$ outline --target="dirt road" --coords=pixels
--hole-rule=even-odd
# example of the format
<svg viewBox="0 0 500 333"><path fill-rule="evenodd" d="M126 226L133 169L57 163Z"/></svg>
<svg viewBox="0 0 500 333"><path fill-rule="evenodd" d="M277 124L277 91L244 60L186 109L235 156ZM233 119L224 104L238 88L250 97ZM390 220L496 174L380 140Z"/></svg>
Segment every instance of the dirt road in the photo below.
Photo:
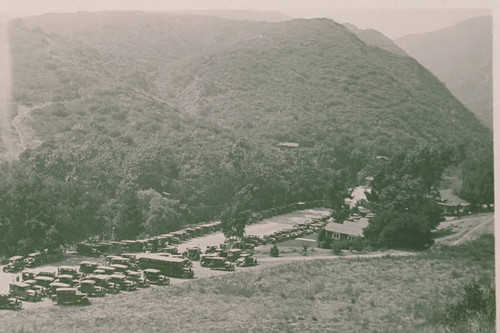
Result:
<svg viewBox="0 0 500 333"><path fill-rule="evenodd" d="M440 223L437 230L442 232L446 231L450 233L449 235L436 239L436 244L459 245L471 240L484 233L494 233L494 213L486 213L477 215L462 217L452 220Z"/></svg>

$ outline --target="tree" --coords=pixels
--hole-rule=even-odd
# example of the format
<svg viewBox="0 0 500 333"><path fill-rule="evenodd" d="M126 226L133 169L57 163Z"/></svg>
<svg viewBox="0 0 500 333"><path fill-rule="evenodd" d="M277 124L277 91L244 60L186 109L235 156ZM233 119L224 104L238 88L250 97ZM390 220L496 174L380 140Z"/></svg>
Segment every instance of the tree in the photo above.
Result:
<svg viewBox="0 0 500 333"><path fill-rule="evenodd" d="M454 162L453 151L449 149L424 148L415 152L405 152L395 155L375 177L372 183L372 193L367 196L375 213L375 217L370 219L368 227L364 229L364 236L376 247L421 249L433 243L431 231L435 229L442 219L442 212L436 201L438 195L435 189L445 168Z"/></svg>
<svg viewBox="0 0 500 333"><path fill-rule="evenodd" d="M280 252L278 247L277 244L273 244L273 245L270 250L270 255L273 257L279 257L279 252Z"/></svg>
<svg viewBox="0 0 500 333"><path fill-rule="evenodd" d="M227 238L232 237L236 237L243 238L246 224L251 220L252 210L250 206L253 198L253 195L256 190L251 183L239 191L235 196L232 202L229 206L225 207L221 214L222 230L224 234Z"/></svg>
<svg viewBox="0 0 500 333"><path fill-rule="evenodd" d="M182 212L183 208L180 204L178 200L171 199L164 196L152 189L139 191L137 194L142 217L142 225L143 233L148 236L157 235L176 230L182 225L183 216Z"/></svg>
<svg viewBox="0 0 500 333"><path fill-rule="evenodd" d="M493 152L491 148L482 149L487 151L482 154L476 153L471 157L465 160L462 165L463 175L463 188L459 193L474 206L482 204L494 204L494 175Z"/></svg>

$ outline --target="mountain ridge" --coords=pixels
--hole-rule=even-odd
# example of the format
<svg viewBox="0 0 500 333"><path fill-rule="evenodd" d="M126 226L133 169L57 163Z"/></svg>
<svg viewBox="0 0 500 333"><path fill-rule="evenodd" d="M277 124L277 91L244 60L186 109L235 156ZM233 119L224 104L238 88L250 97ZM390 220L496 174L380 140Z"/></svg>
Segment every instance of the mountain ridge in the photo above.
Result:
<svg viewBox="0 0 500 333"><path fill-rule="evenodd" d="M361 29L354 25L350 23L344 23L343 25L357 36L364 42L368 45L375 46L386 50L395 54L402 55L407 55L402 49L395 44L395 42L380 32L374 29Z"/></svg>
<svg viewBox="0 0 500 333"><path fill-rule="evenodd" d="M492 16L482 16L464 21L455 25L432 32L409 35L395 40L396 44L434 73L466 106L472 110L486 127L492 129L493 106L492 63Z"/></svg>
<svg viewBox="0 0 500 333"><path fill-rule="evenodd" d="M356 104L367 111L365 117L381 113L377 109L387 107L398 120L404 114L396 110L408 106L419 112L427 111L426 117L438 116L443 132L445 123L454 119L456 111L463 116L469 112L454 100L449 107L434 97L437 108L422 99L427 92L432 96L438 91L447 99L454 99L433 77L406 56L393 57L365 47L365 43L343 26L329 19L296 19L279 23L255 22L240 22L216 18L169 14L129 13L102 13L94 14L48 15L25 20L41 28L45 39L56 43L71 43L78 45L65 59L77 58L80 51L89 59L95 58L102 72L96 76L108 83L106 73L129 87L139 87L178 108L211 118L213 122L241 130L246 126L268 127L271 133L274 124L282 127L281 133L294 136L286 127L302 126L300 121L290 119L286 122L275 122L268 113L254 108L253 104L261 104L265 110L277 110L287 117L301 118L300 113L315 109L314 116L320 116L319 110L329 110L348 123L347 113L356 111ZM388 58L402 66L397 72L388 66ZM380 79L387 91L376 93ZM394 121L395 127L400 126L407 120ZM133 48L122 43L127 40L133 41ZM419 138L432 137L431 133L421 134ZM67 64L77 69L80 65L71 63ZM241 107L245 112L233 113ZM285 139L282 134L273 140ZM425 80L427 87L422 85L421 80ZM92 60L85 60L92 67ZM297 141L305 137L294 137ZM79 86L79 92L86 88ZM472 126L470 119L465 122ZM400 137L407 136L401 131ZM320 90L323 95L318 100Z"/></svg>

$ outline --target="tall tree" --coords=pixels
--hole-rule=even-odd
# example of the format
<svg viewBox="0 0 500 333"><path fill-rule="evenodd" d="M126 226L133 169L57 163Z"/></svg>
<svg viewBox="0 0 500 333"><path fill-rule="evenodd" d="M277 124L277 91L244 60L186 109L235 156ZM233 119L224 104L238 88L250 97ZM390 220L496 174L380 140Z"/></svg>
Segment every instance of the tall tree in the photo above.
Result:
<svg viewBox="0 0 500 333"><path fill-rule="evenodd" d="M414 152L403 152L395 155L375 177L372 183L372 192L368 197L372 204L376 216L369 221L369 226L364 229L364 235L373 245L381 247L421 249L433 243L431 231L436 228L442 218L442 213L440 208L437 204L438 193L435 189L445 168L454 162L453 150L445 148L424 148Z"/></svg>

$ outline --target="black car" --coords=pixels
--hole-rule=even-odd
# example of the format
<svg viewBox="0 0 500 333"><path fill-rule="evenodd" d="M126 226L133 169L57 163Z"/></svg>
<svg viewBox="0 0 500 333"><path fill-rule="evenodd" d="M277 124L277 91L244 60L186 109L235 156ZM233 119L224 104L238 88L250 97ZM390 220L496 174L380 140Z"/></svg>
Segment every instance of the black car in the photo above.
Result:
<svg viewBox="0 0 500 333"><path fill-rule="evenodd" d="M7 294L0 294L0 309L9 309L16 310L21 308L22 306L22 302L16 298L12 297Z"/></svg>

